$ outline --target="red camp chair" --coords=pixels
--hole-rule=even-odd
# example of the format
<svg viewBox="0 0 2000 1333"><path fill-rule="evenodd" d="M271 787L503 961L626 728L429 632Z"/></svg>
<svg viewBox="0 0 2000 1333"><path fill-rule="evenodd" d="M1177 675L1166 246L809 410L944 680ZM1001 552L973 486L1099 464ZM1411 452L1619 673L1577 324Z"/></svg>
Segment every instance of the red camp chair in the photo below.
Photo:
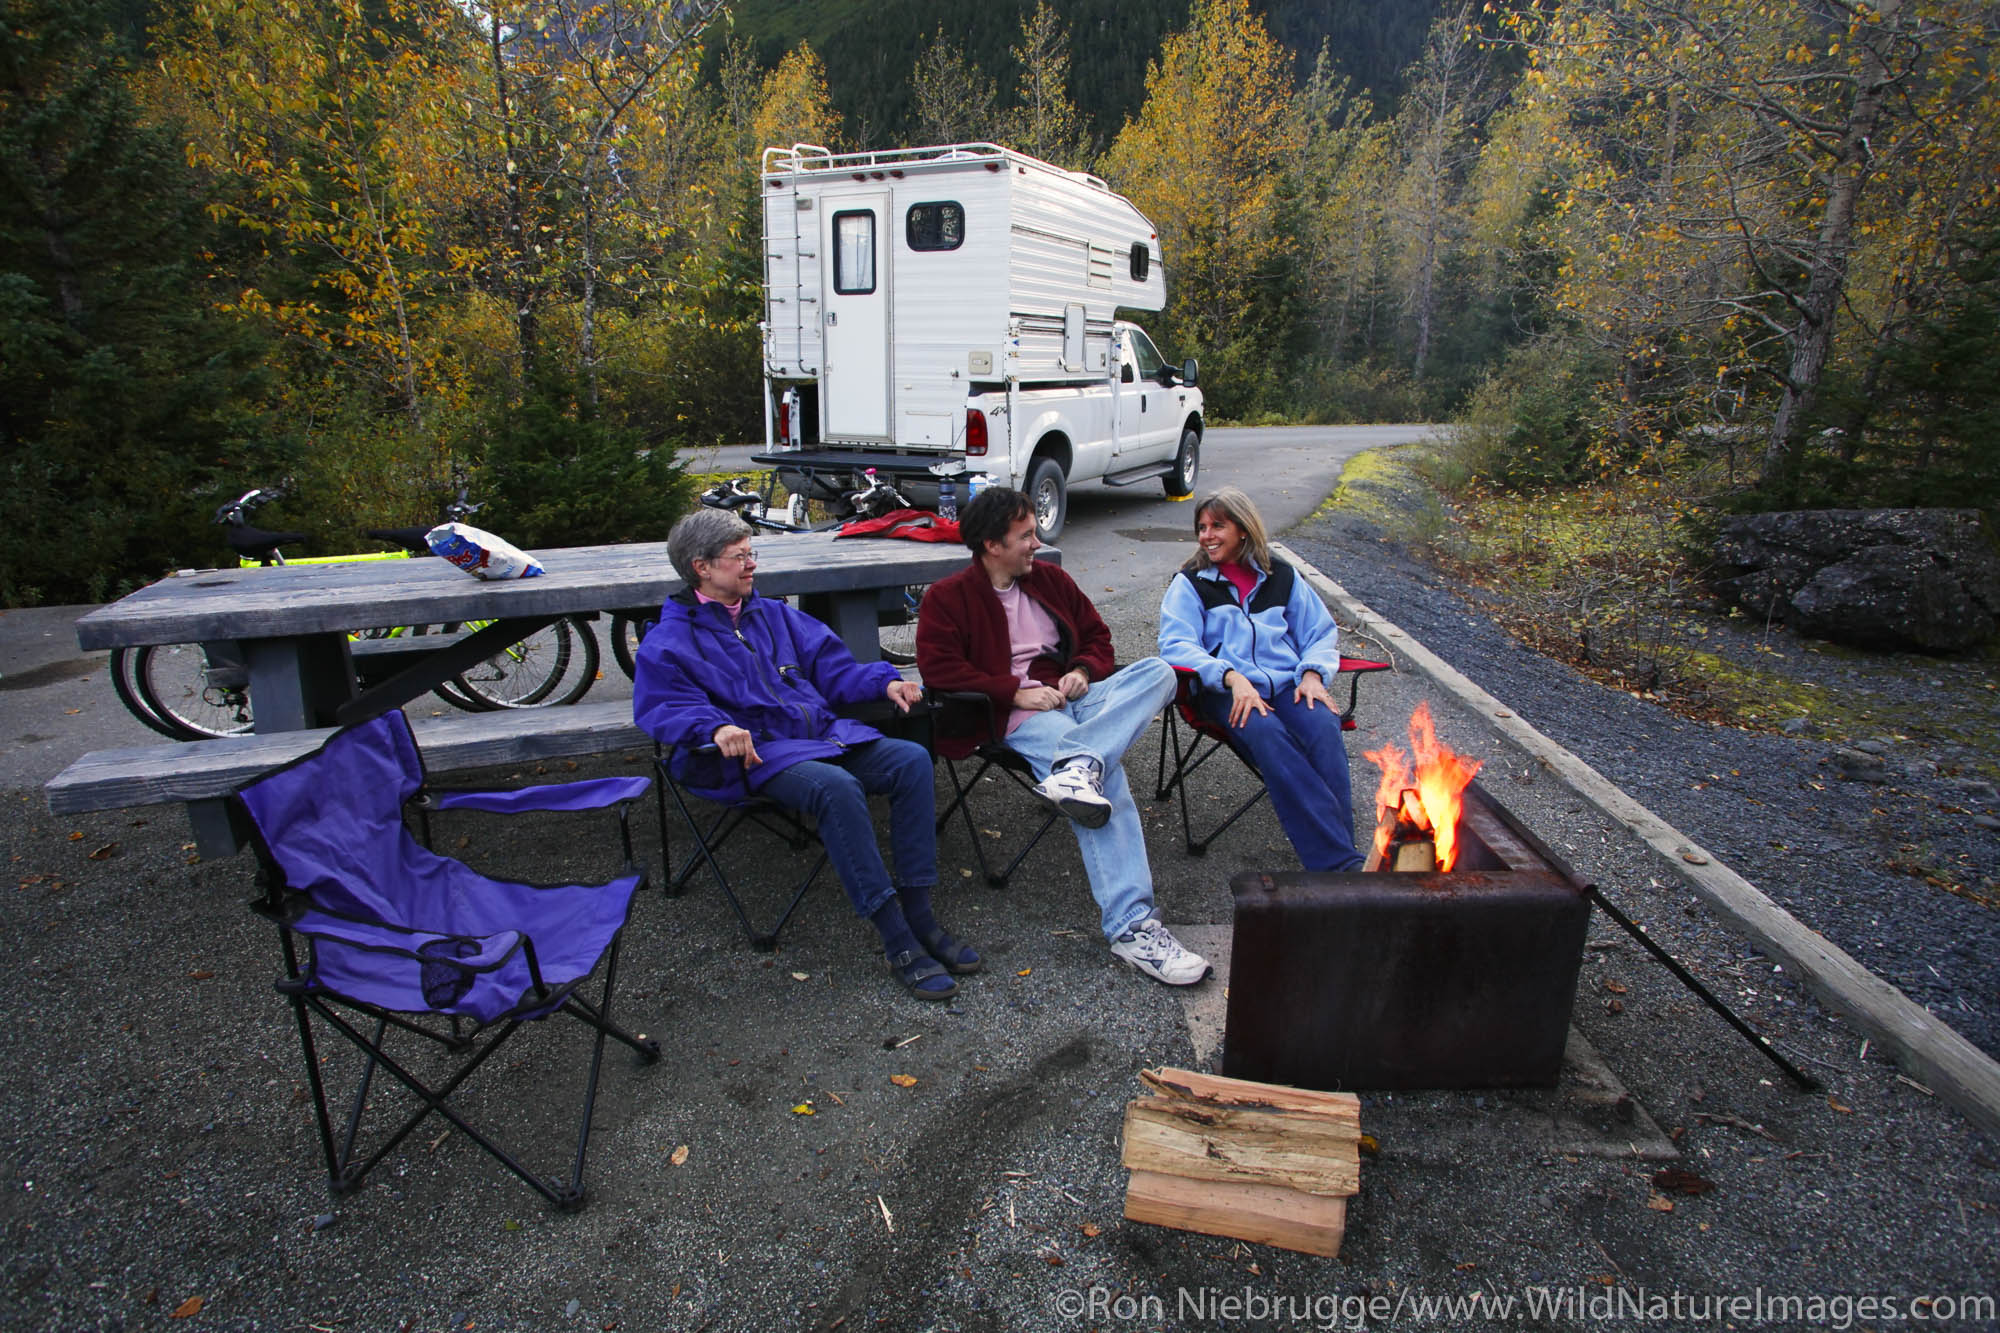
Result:
<svg viewBox="0 0 2000 1333"><path fill-rule="evenodd" d="M1216 725L1200 715L1194 704L1200 680L1194 671L1176 667L1179 689L1166 711L1161 734L1158 787L1153 798L1160 801L1178 789L1187 851L1191 855L1203 855L1211 844L1269 793L1249 750L1228 727ZM1187 778L1224 749L1235 756L1257 781L1256 790L1202 839L1194 837L1186 790ZM1390 663L1342 656L1337 675L1349 678L1349 700L1340 715L1342 730L1354 730L1359 680L1363 674L1390 669ZM1183 745L1182 725L1190 732Z"/></svg>

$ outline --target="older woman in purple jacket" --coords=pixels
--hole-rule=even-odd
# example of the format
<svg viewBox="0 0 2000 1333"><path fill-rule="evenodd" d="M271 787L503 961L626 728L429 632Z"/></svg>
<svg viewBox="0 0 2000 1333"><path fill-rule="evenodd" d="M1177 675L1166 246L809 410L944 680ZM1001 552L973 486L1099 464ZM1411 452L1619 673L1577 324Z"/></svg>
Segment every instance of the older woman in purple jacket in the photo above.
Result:
<svg viewBox="0 0 2000 1333"><path fill-rule="evenodd" d="M660 622L646 637L635 661L634 716L641 729L672 748L675 780L714 800L739 800L754 794L811 815L856 913L875 924L897 979L919 999L944 1000L957 991L952 975L979 971L980 956L938 924L931 901L937 880L933 764L924 748L883 734L835 710L887 698L905 712L922 692L887 663L859 663L824 623L754 590L756 562L750 526L724 510L699 509L676 524L667 541L669 558L688 586L663 606ZM890 844L897 877L893 881L875 838L866 798L872 793L890 796Z"/></svg>

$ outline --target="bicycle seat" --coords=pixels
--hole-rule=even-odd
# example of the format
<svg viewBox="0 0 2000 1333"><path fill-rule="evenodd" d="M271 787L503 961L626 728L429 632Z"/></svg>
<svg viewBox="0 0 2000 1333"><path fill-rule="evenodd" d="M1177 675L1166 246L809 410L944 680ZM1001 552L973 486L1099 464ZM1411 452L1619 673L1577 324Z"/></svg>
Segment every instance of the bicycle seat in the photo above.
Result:
<svg viewBox="0 0 2000 1333"><path fill-rule="evenodd" d="M407 527L370 529L365 531L367 536L394 545L401 546L413 555L427 556L433 554L426 541L426 537L431 528L428 524Z"/></svg>
<svg viewBox="0 0 2000 1333"><path fill-rule="evenodd" d="M306 534L298 532L279 532L261 529L246 524L226 526L225 531L227 543L239 556L268 563L275 558L277 546L307 541Z"/></svg>
<svg viewBox="0 0 2000 1333"><path fill-rule="evenodd" d="M711 492L703 497L704 503L711 507L732 510L761 504L763 498L755 492Z"/></svg>

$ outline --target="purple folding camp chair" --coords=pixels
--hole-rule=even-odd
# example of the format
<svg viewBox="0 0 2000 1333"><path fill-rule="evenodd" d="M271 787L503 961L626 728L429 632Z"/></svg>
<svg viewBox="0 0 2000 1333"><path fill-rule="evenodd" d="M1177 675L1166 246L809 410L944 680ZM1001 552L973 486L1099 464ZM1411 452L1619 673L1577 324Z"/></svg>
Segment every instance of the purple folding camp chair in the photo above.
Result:
<svg viewBox="0 0 2000 1333"><path fill-rule="evenodd" d="M657 1041L628 1033L610 1021L620 933L645 875L633 862L626 807L650 786L645 777L599 779L510 791L425 791L423 766L404 714L395 710L339 732L313 753L244 787L236 795L251 824L265 895L252 906L278 924L286 970L277 987L294 1009L332 1190L343 1196L430 1114L437 1112L562 1211L584 1205L583 1169L605 1039L614 1036L651 1064L660 1054ZM520 1026L558 1013L571 1014L596 1030L569 1181L544 1182L446 1101ZM404 804L419 799L428 808L504 812L618 809L626 872L606 884L535 885L492 879L419 843L403 821ZM314 1037L313 1016L360 1048L364 1063L346 1129L336 1143ZM378 1066L403 1084L422 1103L362 1161L356 1144ZM428 1084L384 1048L392 1030L428 1039L461 1059L442 1082ZM581 989L602 961L602 990L593 1004Z"/></svg>

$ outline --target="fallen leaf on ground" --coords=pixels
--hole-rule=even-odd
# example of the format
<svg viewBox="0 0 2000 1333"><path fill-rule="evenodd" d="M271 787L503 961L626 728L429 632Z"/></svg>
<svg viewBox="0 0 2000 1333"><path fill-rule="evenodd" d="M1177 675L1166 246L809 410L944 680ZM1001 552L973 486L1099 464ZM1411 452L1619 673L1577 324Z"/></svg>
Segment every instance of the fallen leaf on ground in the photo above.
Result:
<svg viewBox="0 0 2000 1333"><path fill-rule="evenodd" d="M688 1145L683 1144L674 1149L670 1156L670 1164L677 1167L685 1164L689 1157L690 1149Z"/></svg>
<svg viewBox="0 0 2000 1333"><path fill-rule="evenodd" d="M1606 979L1603 983L1604 989L1614 994L1622 995L1628 993L1628 987L1623 983L1613 979Z"/></svg>
<svg viewBox="0 0 2000 1333"><path fill-rule="evenodd" d="M814 1106L809 1102L796 1105L791 1109L793 1113L797 1115L808 1116L815 1114Z"/></svg>
<svg viewBox="0 0 2000 1333"><path fill-rule="evenodd" d="M906 1074L899 1073L890 1075L890 1081L897 1086L907 1088L916 1086L918 1080L913 1076Z"/></svg>
<svg viewBox="0 0 2000 1333"><path fill-rule="evenodd" d="M190 1318L199 1312L202 1308L204 1303L203 1298L196 1296L187 1299L171 1313L170 1317L176 1319L183 1319Z"/></svg>
<svg viewBox="0 0 2000 1333"><path fill-rule="evenodd" d="M1762 1126L1735 1115L1715 1113L1697 1112L1695 1117L1706 1122L1726 1125L1746 1132L1755 1134L1773 1142L1778 1142L1777 1137Z"/></svg>
<svg viewBox="0 0 2000 1333"><path fill-rule="evenodd" d="M87 858L96 861L106 860L117 854L119 849L119 843L111 842L97 848L87 854Z"/></svg>
<svg viewBox="0 0 2000 1333"><path fill-rule="evenodd" d="M189 973L189 979L199 981L211 979L216 975L212 970L197 970Z"/></svg>
<svg viewBox="0 0 2000 1333"><path fill-rule="evenodd" d="M1372 1155L1379 1153L1379 1143L1372 1135L1362 1134L1358 1137L1357 1144L1358 1149L1361 1153Z"/></svg>
<svg viewBox="0 0 2000 1333"><path fill-rule="evenodd" d="M800 972L796 971L789 974L793 980L803 982L809 980L809 974L805 972Z"/></svg>
<svg viewBox="0 0 2000 1333"><path fill-rule="evenodd" d="M1016 975L1020 977L1025 977L1030 975L1032 971L1032 968L1025 968L1018 971Z"/></svg>
<svg viewBox="0 0 2000 1333"><path fill-rule="evenodd" d="M1087 1222L1082 1225L1080 1229L1083 1235L1089 1238L1095 1238L1101 1234L1101 1229L1097 1224Z"/></svg>
<svg viewBox="0 0 2000 1333"><path fill-rule="evenodd" d="M1683 1168L1677 1167L1667 1167L1654 1174L1651 1179L1653 1185L1662 1192L1677 1193L1694 1196L1706 1194L1715 1188L1715 1183Z"/></svg>
<svg viewBox="0 0 2000 1333"><path fill-rule="evenodd" d="M1673 1202L1662 1195L1655 1194L1649 1197L1647 1201L1647 1207L1652 1210L1660 1212L1673 1212L1675 1206Z"/></svg>
<svg viewBox="0 0 2000 1333"><path fill-rule="evenodd" d="M1853 1114L1852 1108L1842 1104L1830 1097L1828 1098L1828 1104L1834 1111L1845 1114Z"/></svg>

